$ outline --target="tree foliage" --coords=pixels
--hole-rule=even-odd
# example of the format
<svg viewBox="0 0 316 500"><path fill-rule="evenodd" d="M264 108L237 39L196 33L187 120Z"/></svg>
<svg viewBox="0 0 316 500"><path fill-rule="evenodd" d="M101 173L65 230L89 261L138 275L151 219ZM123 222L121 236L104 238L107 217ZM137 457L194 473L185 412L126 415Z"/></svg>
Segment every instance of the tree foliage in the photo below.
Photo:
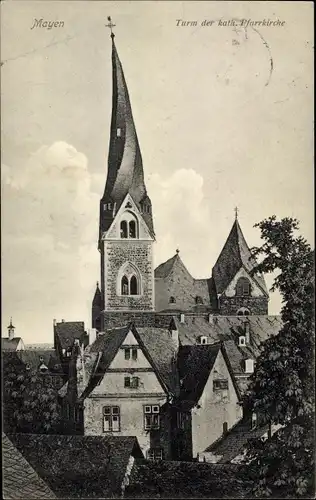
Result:
<svg viewBox="0 0 316 500"><path fill-rule="evenodd" d="M265 441L254 440L248 450L248 456L251 466L249 470L254 480L253 495L260 497L270 496L277 497L307 497L311 495L314 487L314 253L305 239L297 235L298 223L297 219L285 218L279 221L273 216L255 225L261 229L261 235L264 242L261 247L253 249L253 256L263 258L254 271L266 273L278 272L271 289L280 291L282 298L281 314L283 325L279 333L265 342L261 354L257 359L256 366L245 401L245 407L258 414L263 422L281 427Z"/></svg>
<svg viewBox="0 0 316 500"><path fill-rule="evenodd" d="M56 390L46 384L47 377L43 376L32 370L27 370L24 365L14 353L10 355L6 355L3 359L3 410L4 428L6 432L11 433L25 432L30 433L54 433L59 431L60 419Z"/></svg>

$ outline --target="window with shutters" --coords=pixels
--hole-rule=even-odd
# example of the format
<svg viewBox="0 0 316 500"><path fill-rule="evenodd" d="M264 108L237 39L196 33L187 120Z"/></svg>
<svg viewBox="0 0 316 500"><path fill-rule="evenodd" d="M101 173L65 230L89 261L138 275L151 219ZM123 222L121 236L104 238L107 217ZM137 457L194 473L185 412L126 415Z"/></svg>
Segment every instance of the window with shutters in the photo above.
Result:
<svg viewBox="0 0 316 500"><path fill-rule="evenodd" d="M106 406L104 407L103 408L103 432L119 432L120 430L120 407L118 406Z"/></svg>

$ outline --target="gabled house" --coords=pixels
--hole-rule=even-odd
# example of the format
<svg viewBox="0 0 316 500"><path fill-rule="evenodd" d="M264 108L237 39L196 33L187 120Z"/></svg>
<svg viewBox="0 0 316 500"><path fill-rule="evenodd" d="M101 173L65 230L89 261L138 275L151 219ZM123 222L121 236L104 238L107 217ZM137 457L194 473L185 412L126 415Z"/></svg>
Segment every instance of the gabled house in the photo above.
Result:
<svg viewBox="0 0 316 500"><path fill-rule="evenodd" d="M43 378L45 384L58 390L62 387L65 377L60 360L58 358L54 349L41 350L39 349L28 349L17 353L17 354L27 370L35 372Z"/></svg>
<svg viewBox="0 0 316 500"><path fill-rule="evenodd" d="M111 329L99 336L95 342L85 350L78 347L70 361L69 382L58 392L64 402L64 416L73 422L76 431L85 435L136 436L143 452L149 458L163 458L172 456L171 425L168 402L176 398L179 392L179 385L176 361L178 346L177 332L153 328L137 328L132 324L122 328Z"/></svg>
<svg viewBox="0 0 316 500"><path fill-rule="evenodd" d="M203 456L206 448L223 435L242 418L242 408L240 402L240 393L223 342L211 345L202 345L182 346L179 351L178 362L180 381L180 395L177 403L179 418L183 421L182 425L184 436L183 442L188 442L188 433L191 433L192 449L192 458L200 460ZM185 456L188 457L188 449L185 449Z"/></svg>
<svg viewBox="0 0 316 500"><path fill-rule="evenodd" d="M134 465L142 462L144 458L137 441L136 437L108 436L77 436L16 434L9 436L15 446L32 467L58 498L100 498L122 498L126 487L129 482L129 477ZM24 498L37 498L27 494ZM50 496L39 498L51 498Z"/></svg>
<svg viewBox="0 0 316 500"><path fill-rule="evenodd" d="M3 498L7 500L30 499L38 500L39 499L48 500L58 498L43 480L6 435L2 432L2 464Z"/></svg>

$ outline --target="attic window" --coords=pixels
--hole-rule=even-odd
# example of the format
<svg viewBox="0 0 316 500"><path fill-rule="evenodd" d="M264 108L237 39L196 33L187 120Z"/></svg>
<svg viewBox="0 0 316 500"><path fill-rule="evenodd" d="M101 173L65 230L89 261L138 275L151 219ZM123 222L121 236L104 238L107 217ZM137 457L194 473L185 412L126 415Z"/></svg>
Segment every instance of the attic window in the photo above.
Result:
<svg viewBox="0 0 316 500"><path fill-rule="evenodd" d="M175 304L176 302L176 300L174 296L171 296L169 299L169 303L171 304Z"/></svg>
<svg viewBox="0 0 316 500"><path fill-rule="evenodd" d="M253 373L254 371L254 360L252 359L246 359L245 362L245 373Z"/></svg>
<svg viewBox="0 0 316 500"><path fill-rule="evenodd" d="M239 346L246 346L246 337L244 336L239 336Z"/></svg>
<svg viewBox="0 0 316 500"><path fill-rule="evenodd" d="M218 380L213 380L213 391L217 391L228 390L228 379L216 379Z"/></svg>
<svg viewBox="0 0 316 500"><path fill-rule="evenodd" d="M112 206L111 203L106 203L103 205L103 209L104 211L107 210L111 210Z"/></svg>
<svg viewBox="0 0 316 500"><path fill-rule="evenodd" d="M200 344L204 345L207 344L207 340L208 340L206 336L200 336L198 339Z"/></svg>
<svg viewBox="0 0 316 500"><path fill-rule="evenodd" d="M201 296L196 296L195 299L195 303L198 304L203 304L203 300Z"/></svg>
<svg viewBox="0 0 316 500"><path fill-rule="evenodd" d="M117 129L116 133L117 137L121 137L121 128L117 128Z"/></svg>
<svg viewBox="0 0 316 500"><path fill-rule="evenodd" d="M26 364L26 370L30 370L30 365L28 364Z"/></svg>
<svg viewBox="0 0 316 500"><path fill-rule="evenodd" d="M126 388L137 389L139 386L139 378L137 377L124 377L124 387Z"/></svg>

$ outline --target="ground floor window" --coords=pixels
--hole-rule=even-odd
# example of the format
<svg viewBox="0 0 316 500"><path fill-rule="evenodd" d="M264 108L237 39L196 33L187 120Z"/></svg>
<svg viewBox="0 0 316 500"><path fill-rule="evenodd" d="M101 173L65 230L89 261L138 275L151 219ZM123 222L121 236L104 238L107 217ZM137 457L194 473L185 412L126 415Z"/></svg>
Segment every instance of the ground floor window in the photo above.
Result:
<svg viewBox="0 0 316 500"><path fill-rule="evenodd" d="M162 448L152 448L147 451L147 456L148 460L162 460L163 458L163 452Z"/></svg>
<svg viewBox="0 0 316 500"><path fill-rule="evenodd" d="M117 406L107 406L103 408L103 432L116 432L120 431L120 408Z"/></svg>

